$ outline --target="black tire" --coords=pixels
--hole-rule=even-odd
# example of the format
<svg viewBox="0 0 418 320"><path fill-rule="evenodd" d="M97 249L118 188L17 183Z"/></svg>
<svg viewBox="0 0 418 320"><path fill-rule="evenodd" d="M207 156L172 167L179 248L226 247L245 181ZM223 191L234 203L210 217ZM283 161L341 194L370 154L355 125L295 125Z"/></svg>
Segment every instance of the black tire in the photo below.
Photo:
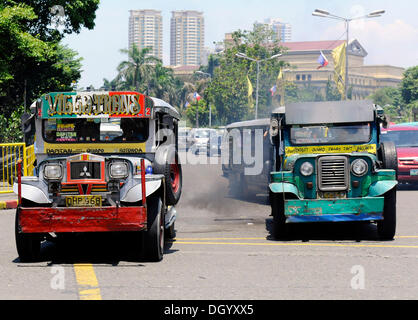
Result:
<svg viewBox="0 0 418 320"><path fill-rule="evenodd" d="M396 232L396 187L385 194L384 198L384 205L383 220L377 222L377 227L379 238L382 240L393 240Z"/></svg>
<svg viewBox="0 0 418 320"><path fill-rule="evenodd" d="M154 163L154 172L158 174L163 174L165 178L165 188L166 192L165 201L166 205L176 205L180 199L182 191L182 168L179 159L177 151L170 151L174 152L173 161L169 161L170 158L168 154L163 164Z"/></svg>
<svg viewBox="0 0 418 320"><path fill-rule="evenodd" d="M176 237L175 222L173 222L171 226L165 229L165 239L170 239L170 240L175 238Z"/></svg>
<svg viewBox="0 0 418 320"><path fill-rule="evenodd" d="M394 143L390 141L388 141L380 144L380 157L383 164L383 168L386 169L391 169L396 171L397 174L398 169L398 165L397 152L396 147Z"/></svg>
<svg viewBox="0 0 418 320"><path fill-rule="evenodd" d="M155 262L161 261L163 259L164 241L164 214L163 201L159 195L151 195L147 200L147 231L145 231L143 235L144 243L144 248L145 258L150 261Z"/></svg>
<svg viewBox="0 0 418 320"><path fill-rule="evenodd" d="M271 204L273 220L272 225L272 236L277 240L284 239L288 237L289 233L289 229L286 223L286 218L284 212L284 201L281 194L273 194L271 193L269 197Z"/></svg>
<svg viewBox="0 0 418 320"><path fill-rule="evenodd" d="M41 240L41 236L38 234L21 233L19 225L19 207L16 212L15 223L15 239L17 251L21 262L33 262L38 260L40 255Z"/></svg>

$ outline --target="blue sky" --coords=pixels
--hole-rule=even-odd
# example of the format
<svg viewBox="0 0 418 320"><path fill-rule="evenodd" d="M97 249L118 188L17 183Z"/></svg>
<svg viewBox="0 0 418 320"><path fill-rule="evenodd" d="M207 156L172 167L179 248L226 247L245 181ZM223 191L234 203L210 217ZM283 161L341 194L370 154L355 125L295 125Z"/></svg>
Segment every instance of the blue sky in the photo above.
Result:
<svg viewBox="0 0 418 320"><path fill-rule="evenodd" d="M171 10L198 10L204 12L205 22L205 42L207 47L213 47L213 41L222 41L225 33L240 29L249 31L255 21L263 21L267 18L279 18L292 25L292 41L338 40L344 33L344 26L335 20L314 17L310 14L317 8L323 9L340 16L350 17L367 14L378 9L386 9L386 14L379 18L364 20L353 23L351 27L350 39L357 38L369 54L365 64L387 64L404 67L418 65L418 1L410 0L344 0L213 0L209 1L195 0L102 0L96 15L94 30L83 29L80 34L67 36L63 42L84 57L82 78L79 85L85 87L91 84L99 88L103 83L103 78L111 79L115 77L117 64L126 58L118 50L128 47L128 18L130 9L155 9L163 11L163 40L164 63L169 64L169 43Z"/></svg>

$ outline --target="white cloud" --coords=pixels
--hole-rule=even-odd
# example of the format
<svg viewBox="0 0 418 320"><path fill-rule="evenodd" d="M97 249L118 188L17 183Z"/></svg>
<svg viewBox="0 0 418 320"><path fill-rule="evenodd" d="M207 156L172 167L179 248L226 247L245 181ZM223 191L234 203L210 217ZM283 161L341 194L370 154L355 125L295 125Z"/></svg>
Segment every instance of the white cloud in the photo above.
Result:
<svg viewBox="0 0 418 320"><path fill-rule="evenodd" d="M368 52L368 56L365 61L366 64L387 64L396 66L407 67L418 65L418 29L408 24L400 19L398 19L388 24L383 24L376 20L364 20L354 21L350 23L350 40L357 39ZM339 23L328 29L323 33L322 39L333 39L343 34L345 29L344 23Z"/></svg>

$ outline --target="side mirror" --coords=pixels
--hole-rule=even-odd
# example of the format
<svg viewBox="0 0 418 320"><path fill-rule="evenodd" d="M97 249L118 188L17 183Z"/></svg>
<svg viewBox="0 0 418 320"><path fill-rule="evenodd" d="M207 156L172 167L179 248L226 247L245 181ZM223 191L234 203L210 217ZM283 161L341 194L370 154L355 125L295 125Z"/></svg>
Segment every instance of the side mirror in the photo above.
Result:
<svg viewBox="0 0 418 320"><path fill-rule="evenodd" d="M35 115L33 114L24 113L21 117L22 129L24 140L24 142L28 145L34 144L33 143L33 136L34 138L36 128L35 127Z"/></svg>

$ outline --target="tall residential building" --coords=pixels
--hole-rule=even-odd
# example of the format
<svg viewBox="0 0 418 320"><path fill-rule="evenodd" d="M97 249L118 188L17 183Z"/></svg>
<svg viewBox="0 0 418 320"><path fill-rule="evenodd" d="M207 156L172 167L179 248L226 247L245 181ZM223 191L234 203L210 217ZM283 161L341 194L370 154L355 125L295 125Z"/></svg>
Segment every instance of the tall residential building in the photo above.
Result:
<svg viewBox="0 0 418 320"><path fill-rule="evenodd" d="M163 58L163 31L161 11L153 10L130 10L129 25L129 48L131 48L133 44L136 44L139 50L148 47L153 48L149 55L155 56L162 60Z"/></svg>
<svg viewBox="0 0 418 320"><path fill-rule="evenodd" d="M272 41L273 40L274 40L282 42L287 42L291 41L292 37L292 28L290 24L282 22L280 19L276 19L268 18L270 19L265 19L264 23L260 23L256 22L256 24L263 24L268 26L273 30L274 34Z"/></svg>
<svg viewBox="0 0 418 320"><path fill-rule="evenodd" d="M172 11L171 26L170 64L173 66L186 65L200 65L202 62L202 57L204 53L204 36L205 36L203 12L193 11Z"/></svg>

